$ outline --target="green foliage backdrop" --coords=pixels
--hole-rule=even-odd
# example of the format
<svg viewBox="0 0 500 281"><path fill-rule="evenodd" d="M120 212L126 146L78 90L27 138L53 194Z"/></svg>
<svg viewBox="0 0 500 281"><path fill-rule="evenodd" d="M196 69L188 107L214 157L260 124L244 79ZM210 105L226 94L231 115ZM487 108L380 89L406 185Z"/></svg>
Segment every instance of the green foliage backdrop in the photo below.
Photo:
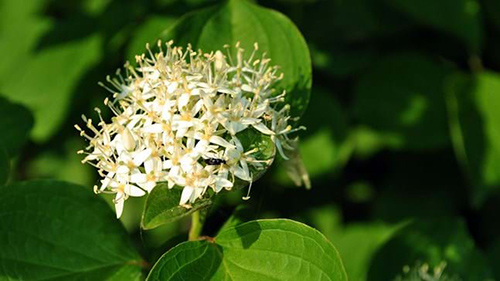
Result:
<svg viewBox="0 0 500 281"><path fill-rule="evenodd" d="M407 280L404 273L445 264L444 274L452 280L500 280L500 229L497 222L500 211L500 3L495 0L348 0L254 0L125 0L5 0L0 2L0 186L0 280L367 280ZM112 196L92 194L92 186L98 182L97 172L82 163L77 151L86 145L72 125L82 123L80 114L91 115L109 93L96 84L145 51L146 42L154 48L158 39L209 51L240 41L242 47L250 51L256 41L285 75L278 88L285 91L294 116L303 116L298 123L308 128L299 132L301 155L312 182L312 189L294 186L279 158L252 187L250 201L241 201L247 189L225 192L200 201L189 211L177 205L182 191L159 185L149 198L130 198L119 222L112 212ZM198 209L205 221L201 240L185 242L190 224L189 215ZM244 147L266 146L267 138L249 135ZM270 160L276 153L273 148L259 156Z"/></svg>

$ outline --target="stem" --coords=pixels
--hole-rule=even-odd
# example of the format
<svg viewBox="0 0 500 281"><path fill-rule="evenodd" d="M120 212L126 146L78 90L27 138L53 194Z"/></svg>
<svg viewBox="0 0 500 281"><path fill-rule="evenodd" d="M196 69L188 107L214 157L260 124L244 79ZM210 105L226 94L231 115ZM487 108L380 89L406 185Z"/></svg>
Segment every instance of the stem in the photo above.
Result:
<svg viewBox="0 0 500 281"><path fill-rule="evenodd" d="M203 224L201 217L200 211L199 210L192 213L191 217L192 221L191 226L188 237L189 241L196 241L200 235L202 230Z"/></svg>

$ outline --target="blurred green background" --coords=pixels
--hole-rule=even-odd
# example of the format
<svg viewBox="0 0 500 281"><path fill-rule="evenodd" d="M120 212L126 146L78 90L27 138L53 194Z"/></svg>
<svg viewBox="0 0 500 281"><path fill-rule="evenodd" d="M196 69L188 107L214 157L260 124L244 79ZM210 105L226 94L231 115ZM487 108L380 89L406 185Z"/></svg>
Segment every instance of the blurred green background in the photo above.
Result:
<svg viewBox="0 0 500 281"><path fill-rule="evenodd" d="M312 180L312 190L295 187L278 164L252 187L252 198L236 211L243 218L284 217L299 220L317 228L327 236L339 250L351 280L388 280L396 275L407 261L416 259L436 265L446 259L451 270L469 275L469 280L483 280L492 276L500 280L500 228L498 224L500 203L500 0L269 0L256 3L283 12L297 25L309 45L313 64L313 88L309 106L301 121L309 129L301 134L301 153ZM98 180L96 171L88 165L82 165L76 151L86 145L72 125L81 123L80 114L91 115L94 107L101 106L108 93L96 84L136 55L142 53L147 42L154 42L185 13L218 3L210 0L126 0L1 0L0 7L0 96L29 109L35 121L30 140L19 149L21 153L14 161L10 180L56 178L92 187ZM142 248L161 254L167 248L184 239L190 222L182 221L151 231L141 231L138 227L144 199L129 199L122 220ZM220 195L205 227L205 234L212 236L242 201L239 191ZM470 264L465 269L457 264ZM412 220L419 222L405 227Z"/></svg>

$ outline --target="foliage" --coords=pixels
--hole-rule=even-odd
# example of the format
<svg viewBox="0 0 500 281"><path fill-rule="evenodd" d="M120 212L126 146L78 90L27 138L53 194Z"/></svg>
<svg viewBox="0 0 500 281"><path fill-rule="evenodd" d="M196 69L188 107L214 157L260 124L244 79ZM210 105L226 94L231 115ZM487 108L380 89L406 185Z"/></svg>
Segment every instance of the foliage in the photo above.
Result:
<svg viewBox="0 0 500 281"><path fill-rule="evenodd" d="M282 280L286 279L307 280L348 280L338 253L326 238L319 232L305 225L293 221L278 219L271 220L258 220L248 222L224 229L215 237L208 240L185 242L172 249L159 259L148 276L147 280L182 280L184 276L193 276L192 278L204 279L223 280L227 278L231 280Z"/></svg>
<svg viewBox="0 0 500 281"><path fill-rule="evenodd" d="M440 1L366 0L339 1L319 0L128 0L49 0L27 1L5 0L0 3L0 49L3 55L0 72L0 280L412 280L468 280L500 279L500 229L496 222L500 204L500 4L494 0L444 0ZM286 102L291 105L294 126L306 126L295 134L299 139L297 153L288 154L293 160L284 161L270 138L250 128L238 134L245 151L255 149L265 169L251 171L254 181L249 189L246 182L235 182L236 188L216 194L210 192L188 209L178 204L182 189L159 183L145 199L130 198L120 221L113 215L113 196L92 194L92 186L99 185L97 173L81 163L76 151L89 144L82 142L72 125L82 123L80 115L95 116L93 111L110 94L97 85L128 61L135 67L135 56L146 52L146 42L155 53L158 39L210 52L238 42L248 56L257 41L259 54L265 53L284 75L275 92L287 91ZM192 224L202 233L198 240L185 241ZM311 190L295 185L311 180ZM108 121L112 114L103 110L103 118Z"/></svg>

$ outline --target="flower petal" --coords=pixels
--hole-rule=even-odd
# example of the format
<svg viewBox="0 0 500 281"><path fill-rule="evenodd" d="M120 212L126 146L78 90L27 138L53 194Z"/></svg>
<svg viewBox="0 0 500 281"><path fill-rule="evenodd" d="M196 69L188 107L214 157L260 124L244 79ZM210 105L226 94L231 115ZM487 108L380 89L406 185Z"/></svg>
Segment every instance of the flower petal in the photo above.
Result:
<svg viewBox="0 0 500 281"><path fill-rule="evenodd" d="M190 199L194 191L194 188L190 186L185 186L187 187L184 187L181 195L181 199L180 200L179 205L185 205Z"/></svg>
<svg viewBox="0 0 500 281"><path fill-rule="evenodd" d="M116 216L118 220L121 216L123 211L124 205L124 197L125 197L123 193L119 192L120 193L117 193L114 200L115 206Z"/></svg>

